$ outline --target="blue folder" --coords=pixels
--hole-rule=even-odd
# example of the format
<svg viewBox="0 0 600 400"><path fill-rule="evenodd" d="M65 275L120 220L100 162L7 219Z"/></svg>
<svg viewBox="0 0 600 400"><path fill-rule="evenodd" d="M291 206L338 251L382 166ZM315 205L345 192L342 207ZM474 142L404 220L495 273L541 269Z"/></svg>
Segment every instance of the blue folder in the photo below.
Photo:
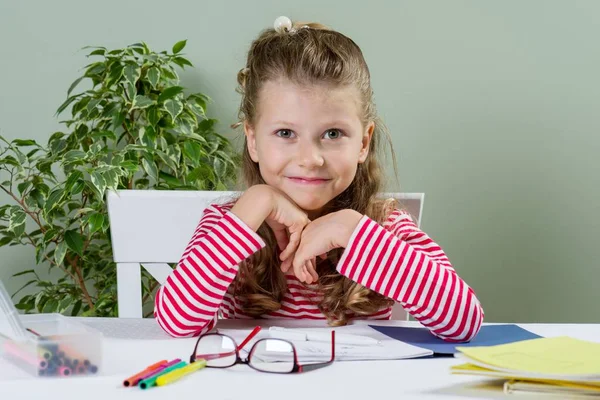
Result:
<svg viewBox="0 0 600 400"><path fill-rule="evenodd" d="M416 328L370 325L370 327L394 339L419 347L428 349L439 355L452 355L456 352L455 347L489 346L533 339L542 337L513 324L502 324L500 325L487 325L482 327L474 339L469 342L463 343L450 343L436 337L426 328Z"/></svg>

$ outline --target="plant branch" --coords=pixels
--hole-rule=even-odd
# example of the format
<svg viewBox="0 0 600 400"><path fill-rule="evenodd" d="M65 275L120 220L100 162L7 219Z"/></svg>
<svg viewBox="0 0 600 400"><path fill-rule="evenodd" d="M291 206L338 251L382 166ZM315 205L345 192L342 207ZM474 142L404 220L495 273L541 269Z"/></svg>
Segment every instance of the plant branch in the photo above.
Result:
<svg viewBox="0 0 600 400"><path fill-rule="evenodd" d="M47 232L41 223L37 215L28 208L24 201L19 199L16 195L2 186L0 186L1 189L10 196L19 204L26 214L30 216L36 223L39 227L43 234L44 233Z"/></svg>
<svg viewBox="0 0 600 400"><path fill-rule="evenodd" d="M150 285L148 292L143 298L142 301L142 305L146 302L151 295L154 290L158 285L158 283L159 282L155 281Z"/></svg>
<svg viewBox="0 0 600 400"><path fill-rule="evenodd" d="M95 309L94 308L94 304L85 285L85 282L81 273L81 270L77 264L80 259L78 255L72 258L67 255L66 258L69 263L75 272L77 276L76 282L78 283L82 291L86 301L91 310Z"/></svg>
<svg viewBox="0 0 600 400"><path fill-rule="evenodd" d="M77 283L77 278L72 273L62 266L57 264L56 262L50 259L47 255L48 254L44 254L44 258L52 265L52 264L56 266L69 276L70 276L74 283ZM30 240L30 244L35 248L37 249L37 247L32 237L27 233L25 233L25 236Z"/></svg>

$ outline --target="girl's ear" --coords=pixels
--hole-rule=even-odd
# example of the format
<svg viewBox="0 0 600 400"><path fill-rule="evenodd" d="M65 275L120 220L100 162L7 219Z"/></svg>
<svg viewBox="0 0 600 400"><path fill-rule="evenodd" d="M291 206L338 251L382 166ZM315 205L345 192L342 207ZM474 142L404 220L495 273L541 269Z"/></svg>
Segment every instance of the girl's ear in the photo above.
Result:
<svg viewBox="0 0 600 400"><path fill-rule="evenodd" d="M369 152L370 144L372 136L374 131L375 125L374 121L370 121L367 126L362 138L361 148L359 154L358 163L364 163L366 159Z"/></svg>
<svg viewBox="0 0 600 400"><path fill-rule="evenodd" d="M247 140L247 145L249 154L252 160L257 163L259 162L258 157L258 153L256 147L256 138L254 128L245 120L243 125L244 127L244 132L246 136Z"/></svg>

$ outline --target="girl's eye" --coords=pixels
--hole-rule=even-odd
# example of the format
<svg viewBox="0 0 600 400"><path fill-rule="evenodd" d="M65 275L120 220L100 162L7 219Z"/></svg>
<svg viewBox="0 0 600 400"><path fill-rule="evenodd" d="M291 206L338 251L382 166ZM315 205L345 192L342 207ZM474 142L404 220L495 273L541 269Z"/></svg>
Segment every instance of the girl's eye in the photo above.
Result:
<svg viewBox="0 0 600 400"><path fill-rule="evenodd" d="M342 137L342 132L336 129L327 130L324 136L327 139L340 139L338 138Z"/></svg>
<svg viewBox="0 0 600 400"><path fill-rule="evenodd" d="M290 138L294 135L292 131L290 130L283 129L276 132L276 134L278 137L285 138Z"/></svg>

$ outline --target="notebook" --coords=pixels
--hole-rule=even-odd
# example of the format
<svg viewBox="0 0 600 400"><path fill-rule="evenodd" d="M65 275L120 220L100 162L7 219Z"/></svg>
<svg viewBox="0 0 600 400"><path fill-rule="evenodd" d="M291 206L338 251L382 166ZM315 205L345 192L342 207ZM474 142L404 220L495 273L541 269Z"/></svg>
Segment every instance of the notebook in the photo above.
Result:
<svg viewBox="0 0 600 400"><path fill-rule="evenodd" d="M541 338L494 346L484 347L464 347L458 346L456 357L464 360L468 363L451 367L451 373L483 376L507 379L505 390L522 390L566 393L569 387L571 391L595 392L600 396L600 343L595 343L564 336L564 337ZM537 382L537 386L527 384Z"/></svg>
<svg viewBox="0 0 600 400"><path fill-rule="evenodd" d="M499 325L493 325L483 326L475 338L471 341L467 343L457 343L447 342L435 336L426 328L413 328L389 326L379 326L369 325L374 329L394 339L416 346L431 350L434 354L443 355L452 355L456 353L456 346L468 347L479 346L489 346L514 342L537 338L540 338L540 336L513 324L501 324Z"/></svg>

